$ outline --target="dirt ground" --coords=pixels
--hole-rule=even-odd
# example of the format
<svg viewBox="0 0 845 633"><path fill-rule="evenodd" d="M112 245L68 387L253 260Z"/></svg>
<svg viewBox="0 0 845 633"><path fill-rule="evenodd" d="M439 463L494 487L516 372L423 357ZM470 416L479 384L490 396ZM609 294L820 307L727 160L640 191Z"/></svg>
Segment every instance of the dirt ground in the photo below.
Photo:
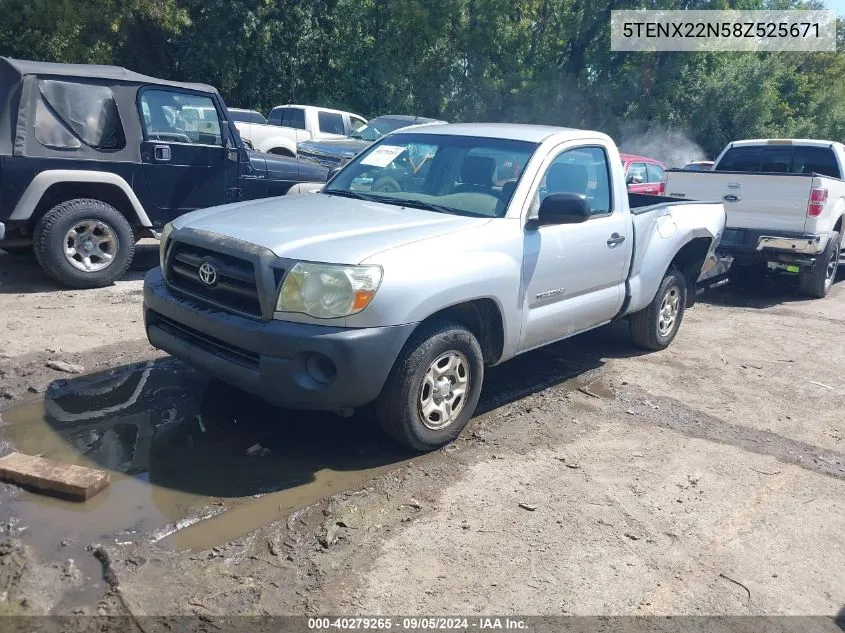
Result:
<svg viewBox="0 0 845 633"><path fill-rule="evenodd" d="M213 616L225 614L834 615L845 606L845 361L841 350L845 313L845 283L840 282L825 300L804 300L787 281L777 280L748 295L724 286L707 290L686 315L679 336L665 352L644 354L629 343L626 323L618 323L513 360L488 372L479 413L457 443L429 456L407 455L384 440L365 413L349 419L277 410L219 386L147 346L140 313L143 269L156 264L155 245L148 245L128 278L111 288L91 291L58 291L28 259L0 254L0 453L17 449L111 470L113 486L83 507L4 487L0 503L0 612ZM79 375L54 370L44 364L55 359L84 367Z"/></svg>

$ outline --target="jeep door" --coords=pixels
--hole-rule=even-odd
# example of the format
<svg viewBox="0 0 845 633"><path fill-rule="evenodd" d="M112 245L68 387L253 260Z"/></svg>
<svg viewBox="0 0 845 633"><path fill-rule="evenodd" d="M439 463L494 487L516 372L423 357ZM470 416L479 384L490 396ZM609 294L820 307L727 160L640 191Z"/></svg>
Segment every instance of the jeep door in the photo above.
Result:
<svg viewBox="0 0 845 633"><path fill-rule="evenodd" d="M167 215L173 217L192 210L222 204L230 201L228 194L237 179L238 166L237 161L228 160L225 143L229 130L222 125L223 118L211 95L160 87L147 87L138 92L138 105L144 137L141 146L141 158L146 186L146 198Z"/></svg>

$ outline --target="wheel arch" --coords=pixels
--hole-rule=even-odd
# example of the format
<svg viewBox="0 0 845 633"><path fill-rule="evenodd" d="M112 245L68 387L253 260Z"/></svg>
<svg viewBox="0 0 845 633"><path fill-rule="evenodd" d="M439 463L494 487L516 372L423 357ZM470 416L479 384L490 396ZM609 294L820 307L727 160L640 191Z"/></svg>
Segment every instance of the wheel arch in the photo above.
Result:
<svg viewBox="0 0 845 633"><path fill-rule="evenodd" d="M485 365L495 365L502 357L504 349L504 321L501 309L495 300L488 298L476 298L447 306L433 313L421 321L417 326L415 330L434 321L452 321L461 325L469 330L477 339L481 348Z"/></svg>
<svg viewBox="0 0 845 633"><path fill-rule="evenodd" d="M52 170L39 173L29 185L10 216L10 220L25 221L31 224L38 221L44 214L56 205L71 199L84 198L96 199L115 207L129 222L133 227L151 228L152 224L139 200L126 180L117 174L106 172L67 170Z"/></svg>
<svg viewBox="0 0 845 633"><path fill-rule="evenodd" d="M672 259L668 269L677 268L683 275L686 280L686 307L692 307L696 301L696 284L712 244L712 239L708 237L696 237L682 246Z"/></svg>

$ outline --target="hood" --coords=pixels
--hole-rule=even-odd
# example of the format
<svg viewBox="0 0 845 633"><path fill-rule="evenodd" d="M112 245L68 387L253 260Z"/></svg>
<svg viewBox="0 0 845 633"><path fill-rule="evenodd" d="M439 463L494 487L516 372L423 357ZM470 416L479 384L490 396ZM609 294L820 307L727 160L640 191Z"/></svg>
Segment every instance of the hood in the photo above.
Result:
<svg viewBox="0 0 845 633"><path fill-rule="evenodd" d="M374 202L369 202L321 194L302 194L237 203L197 211L184 215L173 222L175 229L196 229L238 239L270 249L279 257L329 263L356 264L380 252L421 240L481 226L489 222L489 218L469 218Z"/></svg>
<svg viewBox="0 0 845 633"><path fill-rule="evenodd" d="M299 145L298 149L319 154L335 156L347 159L351 158L371 145L372 142L359 139L347 138L343 139L334 139L305 141Z"/></svg>

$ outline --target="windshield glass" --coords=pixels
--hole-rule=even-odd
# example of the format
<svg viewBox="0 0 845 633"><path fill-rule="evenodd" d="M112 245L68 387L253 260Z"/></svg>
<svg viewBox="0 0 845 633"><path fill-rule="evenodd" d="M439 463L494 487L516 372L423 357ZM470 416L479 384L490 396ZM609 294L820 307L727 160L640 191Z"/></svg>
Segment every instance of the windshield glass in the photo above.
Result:
<svg viewBox="0 0 845 633"><path fill-rule="evenodd" d="M409 132L395 134L374 145L351 161L324 190L323 194L361 197L395 205L429 209L440 212L482 217L503 217L524 168L536 149L537 143L514 140L452 135L421 134Z"/></svg>
<svg viewBox="0 0 845 633"><path fill-rule="evenodd" d="M368 123L352 133L349 137L369 141L374 141L378 140L388 133L411 124L407 122L390 119L383 119L377 118L368 122Z"/></svg>

